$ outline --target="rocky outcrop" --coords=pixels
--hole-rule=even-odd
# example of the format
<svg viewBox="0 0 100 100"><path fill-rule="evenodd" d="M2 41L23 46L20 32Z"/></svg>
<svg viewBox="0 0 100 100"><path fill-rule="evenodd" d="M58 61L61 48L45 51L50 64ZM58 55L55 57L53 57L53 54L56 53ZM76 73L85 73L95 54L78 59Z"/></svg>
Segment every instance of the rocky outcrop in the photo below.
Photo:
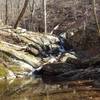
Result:
<svg viewBox="0 0 100 100"><path fill-rule="evenodd" d="M75 44L71 45L70 41L74 43L76 43L75 42L67 40L69 38L66 38L66 32L65 35L65 39L61 33L58 37L53 35L47 34L37 33L24 30L26 29L17 28L16 30L8 27L3 26L1 30L0 31L0 54L1 64L3 64L4 69L3 69L1 65L1 69L5 70L3 72L1 76L6 76L3 78L9 79L17 77L23 77L32 75L37 74L41 75L43 78L44 79L48 79L48 77L52 79L59 81L65 80L69 80L88 79L98 79L100 72L99 73L100 68L99 67L100 63L100 58L99 51L100 53L98 46L95 45L96 48L91 47L91 48L85 50L84 48L83 50L75 48L74 46L76 46ZM71 34L70 38L73 38L78 35L75 35ZM76 41L78 41L78 37L77 39L75 38ZM89 43L85 45L90 45ZM96 39L97 38L93 39L96 40ZM71 47L72 45L72 48L69 47ZM97 49L97 53L96 51Z"/></svg>
<svg viewBox="0 0 100 100"><path fill-rule="evenodd" d="M53 44L57 45L55 43L59 41L59 39L57 37L49 35L49 34L46 35L39 33L30 32L20 28L15 29L17 30L11 28L11 26L9 29L5 26L4 25L0 31L0 57L2 60L6 65L9 70L13 70L15 75L19 73L24 73L21 71L28 72L29 72L37 68L42 64L43 64L42 56L43 57L45 57L47 54L48 50L51 46L51 44L53 48ZM15 71L19 68L20 69L19 72ZM10 76L13 74L9 71L7 71L11 74Z"/></svg>

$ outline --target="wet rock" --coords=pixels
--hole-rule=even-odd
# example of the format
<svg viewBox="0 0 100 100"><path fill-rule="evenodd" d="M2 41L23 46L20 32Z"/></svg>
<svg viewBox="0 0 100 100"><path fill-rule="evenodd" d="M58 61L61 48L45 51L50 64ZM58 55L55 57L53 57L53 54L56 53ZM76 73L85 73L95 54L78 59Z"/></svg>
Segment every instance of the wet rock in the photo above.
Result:
<svg viewBox="0 0 100 100"><path fill-rule="evenodd" d="M53 76L58 75L67 71L70 69L71 69L71 67L72 65L65 63L59 63L55 62L57 63L50 63L45 65L44 64L42 69L43 71L43 75L48 75Z"/></svg>
<svg viewBox="0 0 100 100"><path fill-rule="evenodd" d="M26 49L25 51L35 56L37 56L41 53L40 52L37 47L29 45Z"/></svg>
<svg viewBox="0 0 100 100"><path fill-rule="evenodd" d="M8 70L8 75L6 77L7 80L15 79L16 77L16 75L10 70Z"/></svg>
<svg viewBox="0 0 100 100"><path fill-rule="evenodd" d="M60 61L63 62L68 62L66 61L70 58L71 59L77 59L77 55L76 57L74 52L69 52L71 53L65 53L61 56Z"/></svg>
<svg viewBox="0 0 100 100"><path fill-rule="evenodd" d="M5 79L9 80L10 79L15 79L17 77L15 75L10 69L6 68L4 64L0 64L0 79Z"/></svg>

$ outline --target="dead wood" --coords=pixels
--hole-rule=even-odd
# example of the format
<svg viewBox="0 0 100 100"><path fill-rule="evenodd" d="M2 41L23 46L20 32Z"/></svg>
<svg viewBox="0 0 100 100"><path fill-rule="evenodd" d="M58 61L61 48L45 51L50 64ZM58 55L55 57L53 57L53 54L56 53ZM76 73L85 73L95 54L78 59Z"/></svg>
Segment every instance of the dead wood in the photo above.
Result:
<svg viewBox="0 0 100 100"><path fill-rule="evenodd" d="M25 0L25 2L21 12L19 16L18 17L17 21L15 22L14 29L16 29L19 22L23 16L27 7L29 0Z"/></svg>

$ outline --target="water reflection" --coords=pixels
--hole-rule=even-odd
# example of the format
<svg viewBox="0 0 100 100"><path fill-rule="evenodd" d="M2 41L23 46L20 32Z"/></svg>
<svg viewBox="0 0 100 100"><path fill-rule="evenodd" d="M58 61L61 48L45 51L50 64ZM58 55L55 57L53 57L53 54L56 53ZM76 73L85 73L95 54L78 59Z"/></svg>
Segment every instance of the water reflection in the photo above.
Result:
<svg viewBox="0 0 100 100"><path fill-rule="evenodd" d="M99 89L96 89L92 87L92 80L88 81L87 80L85 81L77 81L67 82L65 81L57 83L54 83L50 81L50 83L42 80L42 78L33 79L32 76L31 78L15 79L12 83L5 80L1 81L0 82L0 100L100 100L100 95ZM98 97L99 99L97 99Z"/></svg>

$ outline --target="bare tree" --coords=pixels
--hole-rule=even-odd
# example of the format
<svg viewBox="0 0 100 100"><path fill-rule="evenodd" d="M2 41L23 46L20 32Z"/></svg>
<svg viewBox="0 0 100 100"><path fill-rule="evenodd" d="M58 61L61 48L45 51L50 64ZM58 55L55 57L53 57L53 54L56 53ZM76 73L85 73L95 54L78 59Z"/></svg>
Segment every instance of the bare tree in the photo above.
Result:
<svg viewBox="0 0 100 100"><path fill-rule="evenodd" d="M19 12L20 8L19 10L20 6L20 0L18 0L17 5L17 10L18 14Z"/></svg>
<svg viewBox="0 0 100 100"><path fill-rule="evenodd" d="M35 7L35 2L36 1L32 0L33 1L29 3L29 7L31 14L31 19L34 13Z"/></svg>
<svg viewBox="0 0 100 100"><path fill-rule="evenodd" d="M100 28L99 30L100 26L99 28L99 22L97 17L96 8L96 2L97 1L93 0L93 11L96 24L98 30L99 36L100 34Z"/></svg>
<svg viewBox="0 0 100 100"><path fill-rule="evenodd" d="M79 1L75 0L73 1L73 5L74 17L76 21L77 19L77 10L76 12L77 8L77 2Z"/></svg>
<svg viewBox="0 0 100 100"><path fill-rule="evenodd" d="M16 29L18 25L19 22L23 16L27 7L29 0L25 0L25 2L21 12L18 17L16 22L15 23L14 28Z"/></svg>
<svg viewBox="0 0 100 100"><path fill-rule="evenodd" d="M43 0L44 13L44 23L45 27L44 25L45 29L45 33L47 33L47 15L46 4L47 0Z"/></svg>
<svg viewBox="0 0 100 100"><path fill-rule="evenodd" d="M5 24L7 24L8 20L8 0L6 0L5 9Z"/></svg>
<svg viewBox="0 0 100 100"><path fill-rule="evenodd" d="M28 16L30 16L28 28L30 29L28 30L32 30L33 26L33 16L35 12L35 0L33 0L29 2L29 7L30 15Z"/></svg>

